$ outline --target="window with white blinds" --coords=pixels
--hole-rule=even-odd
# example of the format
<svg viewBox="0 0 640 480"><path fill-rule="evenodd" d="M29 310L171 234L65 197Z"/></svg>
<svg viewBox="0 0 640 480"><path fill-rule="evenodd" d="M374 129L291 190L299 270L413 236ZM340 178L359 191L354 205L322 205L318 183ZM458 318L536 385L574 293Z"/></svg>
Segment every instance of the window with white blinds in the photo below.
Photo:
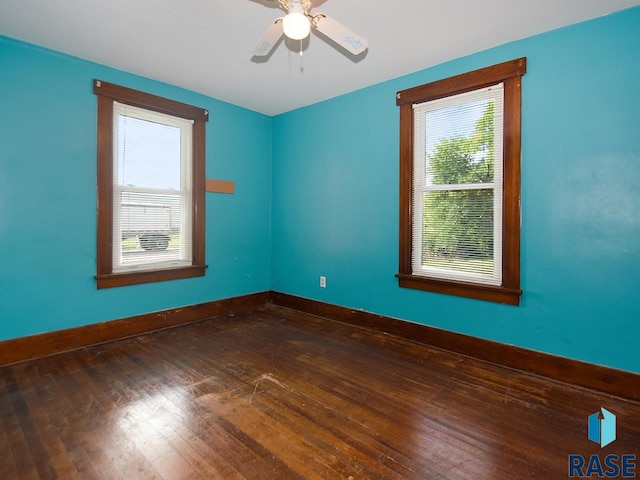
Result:
<svg viewBox="0 0 640 480"><path fill-rule="evenodd" d="M95 79L94 90L97 100L97 221L96 286L100 289L204 276L207 266L205 262L205 169L206 129L209 113L206 109Z"/></svg>
<svg viewBox="0 0 640 480"><path fill-rule="evenodd" d="M503 101L503 83L497 85L413 105L414 139L412 263L413 275L460 281L468 281L500 286L502 279L502 217Z"/></svg>
<svg viewBox="0 0 640 480"><path fill-rule="evenodd" d="M399 196L399 239L398 285L402 287L515 305L519 305L522 292L520 285L520 246L521 118L522 78L526 72L526 58L522 57L413 87L395 93L400 115Z"/></svg>
<svg viewBox="0 0 640 480"><path fill-rule="evenodd" d="M120 272L139 269L188 266L192 264L192 137L193 121L162 113L113 101L113 272Z"/></svg>

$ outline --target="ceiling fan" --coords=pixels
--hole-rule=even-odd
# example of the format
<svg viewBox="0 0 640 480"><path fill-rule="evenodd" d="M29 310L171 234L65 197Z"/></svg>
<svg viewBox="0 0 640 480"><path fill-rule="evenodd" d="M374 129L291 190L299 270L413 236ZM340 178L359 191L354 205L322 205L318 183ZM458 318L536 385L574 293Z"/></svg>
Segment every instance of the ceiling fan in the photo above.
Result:
<svg viewBox="0 0 640 480"><path fill-rule="evenodd" d="M271 3L278 3L288 13L283 17L276 19L263 35L253 48L252 54L257 57L264 57L268 55L283 35L294 40L302 40L308 36L312 27L355 56L361 54L367 49L367 40L359 35L351 31L335 20L322 13L310 14L313 0L265 0Z"/></svg>

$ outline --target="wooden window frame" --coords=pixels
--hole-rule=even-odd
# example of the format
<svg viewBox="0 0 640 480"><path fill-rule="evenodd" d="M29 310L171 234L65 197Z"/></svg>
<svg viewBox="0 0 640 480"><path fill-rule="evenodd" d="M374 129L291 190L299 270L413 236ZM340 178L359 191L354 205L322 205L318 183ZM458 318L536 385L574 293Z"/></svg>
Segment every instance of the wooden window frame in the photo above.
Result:
<svg viewBox="0 0 640 480"><path fill-rule="evenodd" d="M96 277L98 289L203 276L207 267L205 263L205 125L208 120L208 111L204 109L99 80L94 80L94 92L98 97L97 118L97 271ZM193 121L193 160L192 169L193 187L192 224L192 265L169 268L151 268L144 270L114 273L112 260L113 238L113 101L187 119Z"/></svg>
<svg viewBox="0 0 640 480"><path fill-rule="evenodd" d="M400 287L416 289L460 296L514 305L519 305L522 292L520 285L520 228L521 224L520 201L521 167L521 95L522 77L526 72L526 59L524 57L397 92L396 103L400 111L399 256L399 271L397 276ZM503 162L503 234L502 285L494 286L480 283L446 280L412 274L412 246L413 214L412 207L414 147L413 105L488 87L503 82L504 90Z"/></svg>

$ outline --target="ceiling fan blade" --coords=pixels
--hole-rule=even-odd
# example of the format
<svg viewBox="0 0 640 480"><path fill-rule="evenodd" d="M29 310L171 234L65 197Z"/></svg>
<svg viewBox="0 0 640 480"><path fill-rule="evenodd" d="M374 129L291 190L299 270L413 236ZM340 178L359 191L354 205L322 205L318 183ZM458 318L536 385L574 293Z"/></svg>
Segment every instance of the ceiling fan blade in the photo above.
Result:
<svg viewBox="0 0 640 480"><path fill-rule="evenodd" d="M283 35L283 31L282 18L279 18L271 25L252 49L252 55L259 57L263 57L268 55Z"/></svg>
<svg viewBox="0 0 640 480"><path fill-rule="evenodd" d="M367 49L368 43L366 39L348 29L335 20L323 14L316 14L312 20L312 25L319 31L354 55L358 55L362 53Z"/></svg>

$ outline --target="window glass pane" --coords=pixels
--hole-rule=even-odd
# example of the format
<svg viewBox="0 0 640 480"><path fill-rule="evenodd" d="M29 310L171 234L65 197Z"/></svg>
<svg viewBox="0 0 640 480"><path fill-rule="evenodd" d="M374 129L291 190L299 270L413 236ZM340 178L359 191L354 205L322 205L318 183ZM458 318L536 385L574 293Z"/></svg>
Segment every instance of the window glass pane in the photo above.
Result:
<svg viewBox="0 0 640 480"><path fill-rule="evenodd" d="M126 115L120 114L117 122L118 138L117 151L117 185L176 190L180 189L181 157L181 128L158 123Z"/></svg>
<svg viewBox="0 0 640 480"><path fill-rule="evenodd" d="M494 189L453 190L432 191L423 194L422 243L422 254L421 263L423 268L430 268L492 276L494 272Z"/></svg>
<svg viewBox="0 0 640 480"><path fill-rule="evenodd" d="M495 149L494 145L495 103L494 99L483 99L426 111L424 120L426 149L425 184L432 185L488 183L493 182Z"/></svg>
<svg viewBox="0 0 640 480"><path fill-rule="evenodd" d="M142 264L180 260L184 249L181 243L182 217L183 202L181 197L177 195L148 194L133 192L122 192L119 212L114 217L120 221L115 226L120 233L121 243L121 251L114 264L127 265Z"/></svg>
<svg viewBox="0 0 640 480"><path fill-rule="evenodd" d="M503 108L502 88L500 84L448 97L429 101L414 107L415 137L415 154L413 191L414 207L412 262L414 275L477 282L494 285L501 283L502 161Z"/></svg>
<svg viewBox="0 0 640 480"><path fill-rule="evenodd" d="M114 161L115 183L113 187L113 242L112 267L114 272L118 272L154 266L183 266L192 264L192 237L191 138L192 121L141 108L114 102L114 128L116 139L114 146Z"/></svg>

